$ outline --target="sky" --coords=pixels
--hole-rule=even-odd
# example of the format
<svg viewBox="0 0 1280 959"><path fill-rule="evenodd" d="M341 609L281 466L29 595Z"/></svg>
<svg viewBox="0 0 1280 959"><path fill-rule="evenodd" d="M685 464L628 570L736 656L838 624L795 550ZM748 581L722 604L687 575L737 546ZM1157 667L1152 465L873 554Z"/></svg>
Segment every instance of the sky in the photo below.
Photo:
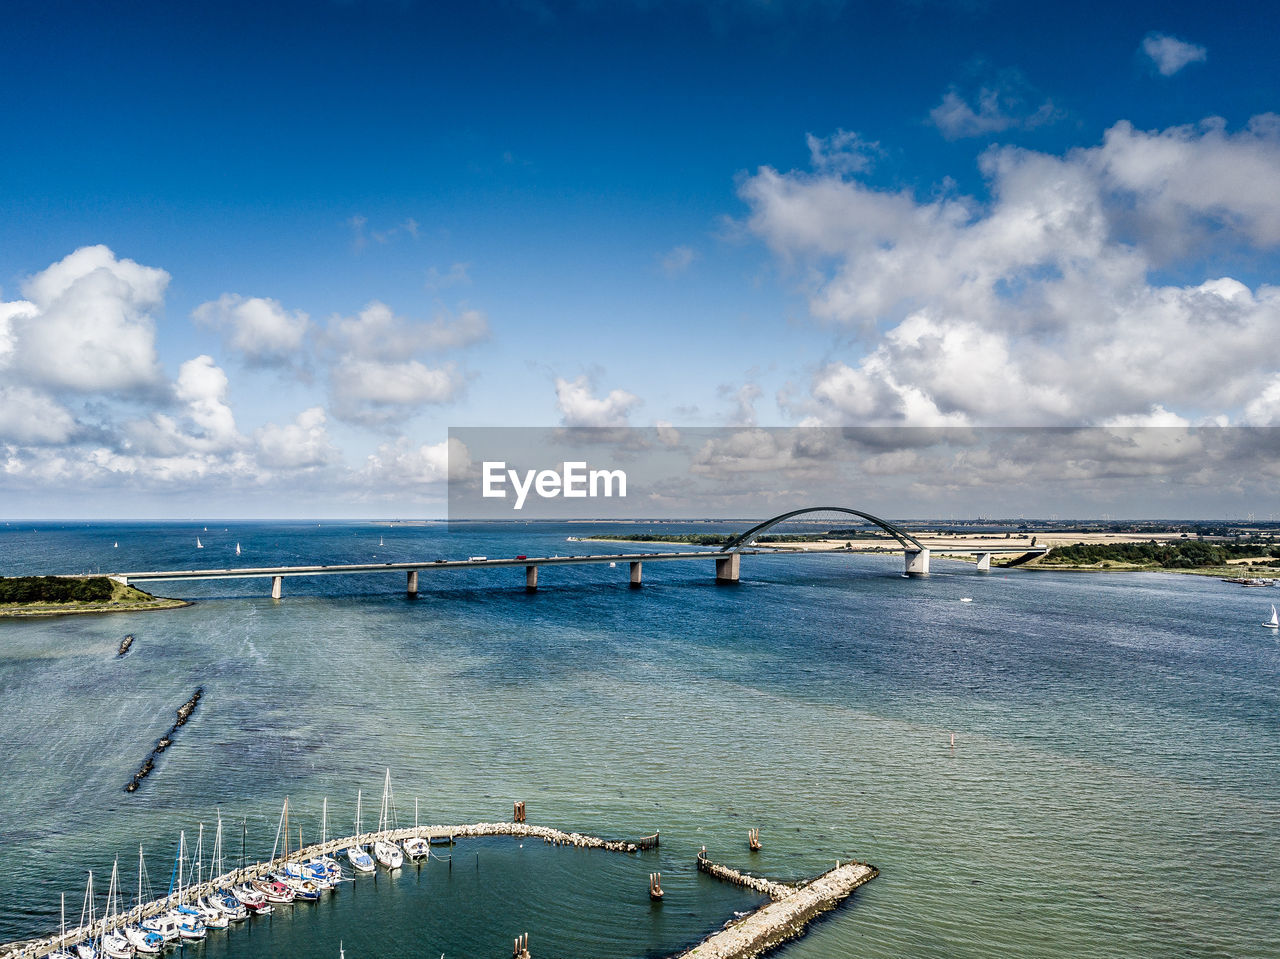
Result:
<svg viewBox="0 0 1280 959"><path fill-rule="evenodd" d="M1280 420L1280 82L1273 49L1280 13L1274 4L932 2L858 3L847 0L476 0L458 5L407 0L110 4L9 0L0 15L0 390L0 517L359 516L444 515L450 427L1273 426Z"/></svg>

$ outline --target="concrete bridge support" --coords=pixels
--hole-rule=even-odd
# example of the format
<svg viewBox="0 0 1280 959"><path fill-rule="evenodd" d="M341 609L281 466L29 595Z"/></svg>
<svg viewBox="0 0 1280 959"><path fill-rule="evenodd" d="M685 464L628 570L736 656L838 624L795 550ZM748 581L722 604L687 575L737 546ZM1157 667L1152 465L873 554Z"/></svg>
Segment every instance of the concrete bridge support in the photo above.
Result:
<svg viewBox="0 0 1280 959"><path fill-rule="evenodd" d="M273 576L272 581L271 598L277 600L281 599L282 593L282 586L283 576Z"/></svg>
<svg viewBox="0 0 1280 959"><path fill-rule="evenodd" d="M417 597L418 592L418 588L419 570L409 570L407 573L407 592L409 596Z"/></svg>
<svg viewBox="0 0 1280 959"><path fill-rule="evenodd" d="M992 553L979 553L976 569L980 572L989 572L991 568Z"/></svg>
<svg viewBox="0 0 1280 959"><path fill-rule="evenodd" d="M538 587L538 565L526 565L526 583L525 585L526 591L536 591Z"/></svg>
<svg viewBox="0 0 1280 959"><path fill-rule="evenodd" d="M930 552L927 548L918 550L909 550L905 552L905 573L910 576L929 576L929 568Z"/></svg>
<svg viewBox="0 0 1280 959"><path fill-rule="evenodd" d="M733 552L716 559L716 584L738 583L740 579L740 553Z"/></svg>
<svg viewBox="0 0 1280 959"><path fill-rule="evenodd" d="M630 588L639 588L642 584L642 561L630 561Z"/></svg>

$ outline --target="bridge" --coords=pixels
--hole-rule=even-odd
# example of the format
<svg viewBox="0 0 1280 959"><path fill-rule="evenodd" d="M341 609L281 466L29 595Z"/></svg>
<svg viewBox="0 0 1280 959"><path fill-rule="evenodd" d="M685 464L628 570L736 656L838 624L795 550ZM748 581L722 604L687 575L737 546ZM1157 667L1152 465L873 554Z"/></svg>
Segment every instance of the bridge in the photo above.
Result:
<svg viewBox="0 0 1280 959"><path fill-rule="evenodd" d="M524 555L497 559L478 556L463 560L315 565L125 572L110 574L110 578L126 585L154 582L235 579L271 579L271 598L281 599L285 577L405 572L408 595L418 594L420 574L464 569L524 567L526 590L537 590L539 567L628 563L630 586L640 587L645 562L714 562L716 583L726 584L739 582L742 556L764 553L793 556L862 552L869 550L814 550L786 552L751 546L768 530L796 516L820 512L837 512L857 516L883 529L899 542L898 548L874 547L874 552L904 552L904 576L928 576L931 553L976 555L978 572L989 572L992 556L998 553L1047 553L1047 547L926 545L900 526L859 510L843 507L808 507L781 514L744 532L718 550L625 553L532 557Z"/></svg>

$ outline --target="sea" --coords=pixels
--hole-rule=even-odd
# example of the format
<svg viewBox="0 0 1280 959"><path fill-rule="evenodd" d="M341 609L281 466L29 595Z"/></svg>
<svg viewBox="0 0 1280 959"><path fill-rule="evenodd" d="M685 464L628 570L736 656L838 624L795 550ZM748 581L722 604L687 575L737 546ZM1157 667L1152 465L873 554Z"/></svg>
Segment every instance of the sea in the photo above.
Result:
<svg viewBox="0 0 1280 959"><path fill-rule="evenodd" d="M181 950L208 957L503 957L523 932L537 959L644 959L674 955L762 902L758 896L697 873L696 853L769 878L799 881L852 858L875 865L881 874L780 952L784 959L993 957L1280 957L1280 638L1261 626L1280 590L1248 589L1195 575L991 570L935 556L929 578L904 579L900 555L745 555L739 585L716 586L711 563L646 563L642 589L628 588L628 564L542 568L537 592L525 592L523 568L424 571L416 599L406 595L404 573L285 579L283 599L272 601L269 580L161 583L153 591L194 601L180 610L0 621L0 942L46 935L80 920L90 870L99 914L114 863L128 904L137 898L141 849L145 896L169 891L180 834L208 872L220 819L223 867L270 856L288 796L291 832L306 842L353 832L359 791L363 829L376 827L388 769L398 825L507 821L524 800L530 822L628 840L660 831L660 847L636 856L507 838L461 841L426 863L345 884L318 903L278 909ZM739 531L747 524L390 524L197 521L157 523L0 523L0 572L5 575L558 555L672 549L575 540L594 533ZM197 687L202 700L136 793L123 788ZM661 872L665 901L648 901L648 873ZM747 849L752 827L764 848Z"/></svg>

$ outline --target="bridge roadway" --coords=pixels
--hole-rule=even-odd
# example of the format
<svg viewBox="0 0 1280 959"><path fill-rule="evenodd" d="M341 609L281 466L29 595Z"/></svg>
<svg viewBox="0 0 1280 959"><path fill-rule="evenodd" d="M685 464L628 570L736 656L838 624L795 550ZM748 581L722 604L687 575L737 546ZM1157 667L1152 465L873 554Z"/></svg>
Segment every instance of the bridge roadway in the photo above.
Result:
<svg viewBox="0 0 1280 959"><path fill-rule="evenodd" d="M737 549L730 552L703 550L699 551L623 553L533 557L524 555L498 559L438 560L426 562L401 562L183 570L140 571L110 574L110 578L127 585L147 582L225 579L271 578L273 598L280 599L284 577L406 572L407 592L414 596L418 591L418 573L445 570L525 566L527 589L537 590L539 566L628 563L631 586L641 586L643 563L652 562L715 560L717 582L730 583L740 581L740 556L767 553L774 555L817 555L865 553L873 550L822 550L792 551L766 549ZM929 552L973 554L979 556L978 570L989 571L991 553L1038 552L1042 550L1013 547L942 547L918 551L879 547L873 552L906 552L906 574L927 576Z"/></svg>

